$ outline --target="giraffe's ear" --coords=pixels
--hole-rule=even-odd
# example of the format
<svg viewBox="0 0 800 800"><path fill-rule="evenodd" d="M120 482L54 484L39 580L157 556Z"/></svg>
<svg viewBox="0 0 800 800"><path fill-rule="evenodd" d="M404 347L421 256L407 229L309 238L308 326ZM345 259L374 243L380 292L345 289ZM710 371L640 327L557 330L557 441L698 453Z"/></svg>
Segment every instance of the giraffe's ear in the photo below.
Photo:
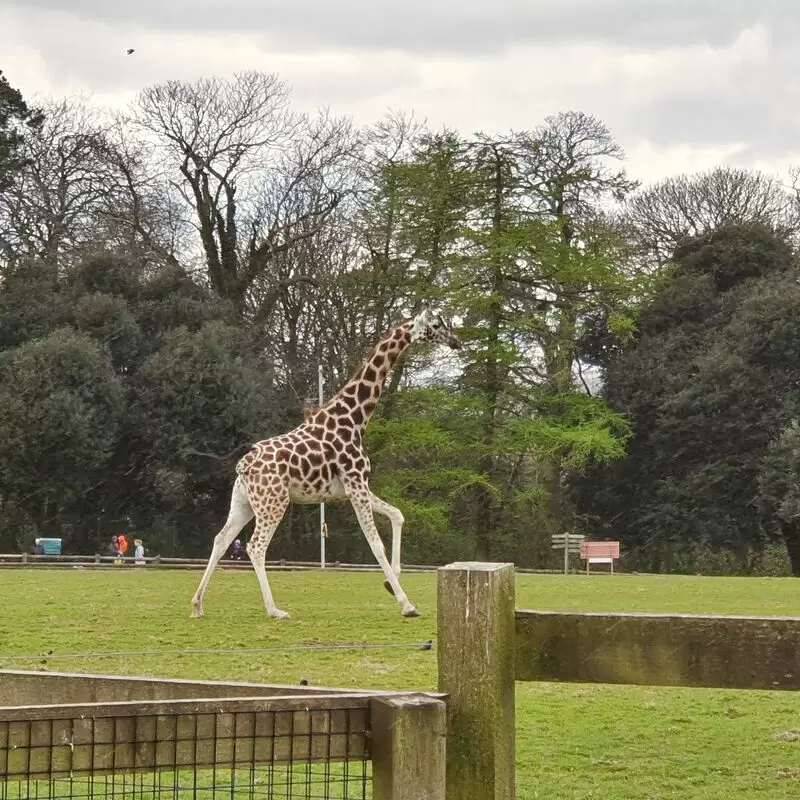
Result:
<svg viewBox="0 0 800 800"><path fill-rule="evenodd" d="M424 327L428 325L432 317L432 313L430 309L430 305L427 303L423 303L414 318L419 326Z"/></svg>
<svg viewBox="0 0 800 800"><path fill-rule="evenodd" d="M431 322L430 312L427 306L423 306L413 319L412 326L412 340L416 340L420 338L425 330Z"/></svg>
<svg viewBox="0 0 800 800"><path fill-rule="evenodd" d="M422 316L426 325L433 323L436 319L438 315L436 310L430 302L428 302L423 305L422 310Z"/></svg>

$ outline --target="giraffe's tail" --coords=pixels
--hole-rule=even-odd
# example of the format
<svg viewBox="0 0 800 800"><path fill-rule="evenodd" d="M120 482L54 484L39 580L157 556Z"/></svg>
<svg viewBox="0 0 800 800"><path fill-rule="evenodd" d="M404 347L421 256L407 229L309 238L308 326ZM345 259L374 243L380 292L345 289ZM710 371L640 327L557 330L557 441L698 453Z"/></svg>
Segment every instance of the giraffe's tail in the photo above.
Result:
<svg viewBox="0 0 800 800"><path fill-rule="evenodd" d="M216 461L226 463L236 462L252 449L253 443L245 443L238 446L233 450L226 454L220 455L198 451L194 448L188 447L183 450L185 454L203 457L212 459Z"/></svg>

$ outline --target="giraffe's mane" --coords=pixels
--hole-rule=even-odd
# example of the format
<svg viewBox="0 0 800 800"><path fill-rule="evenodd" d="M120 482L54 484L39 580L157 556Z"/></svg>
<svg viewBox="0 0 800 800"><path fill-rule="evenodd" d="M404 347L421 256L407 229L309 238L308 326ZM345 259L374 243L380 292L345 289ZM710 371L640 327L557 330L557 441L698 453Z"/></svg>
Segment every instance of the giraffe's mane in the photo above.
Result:
<svg viewBox="0 0 800 800"><path fill-rule="evenodd" d="M342 393L343 389L353 381L365 367L377 351L381 343L388 339L393 332L406 325L414 321L408 318L404 318L389 329L386 333L382 335L378 342L371 346L361 360L359 365L349 376L340 389L335 392L328 401L321 405L313 404L313 411L309 410L307 417L311 416L318 411L326 408L339 398Z"/></svg>

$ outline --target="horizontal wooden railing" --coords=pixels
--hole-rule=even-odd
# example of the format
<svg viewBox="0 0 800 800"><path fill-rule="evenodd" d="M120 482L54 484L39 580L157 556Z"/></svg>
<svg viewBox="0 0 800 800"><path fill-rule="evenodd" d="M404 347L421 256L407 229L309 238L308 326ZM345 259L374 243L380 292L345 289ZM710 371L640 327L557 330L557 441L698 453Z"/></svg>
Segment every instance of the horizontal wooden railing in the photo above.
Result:
<svg viewBox="0 0 800 800"><path fill-rule="evenodd" d="M181 782L194 788L194 796L239 794L249 788L255 774L265 784L269 766L286 765L290 775L315 763L327 766L298 774L297 790L317 788L324 776L331 775L331 788L355 789L368 787L367 773L353 768L371 761L374 800L445 800L445 698L433 693L377 692L251 684L13 671L0 671L0 797L51 797L57 788L59 797L109 796L129 784L134 794L152 796L177 793ZM346 784L336 780L336 765L342 761L351 767ZM239 777L241 790L234 792L234 777ZM157 773L167 775L163 788Z"/></svg>
<svg viewBox="0 0 800 800"><path fill-rule="evenodd" d="M58 568L75 567L98 568L116 568L205 569L208 562L208 558L189 558L160 556L144 557L145 564L136 564L133 556L122 557L98 554L92 555L36 555L25 553L0 554L0 569L33 567L38 568ZM280 559L266 562L266 568L272 571L289 571L320 570L320 562ZM329 561L325 567L331 570L377 572L381 569L376 563L360 563ZM249 559L241 561L222 559L218 566L225 569L253 569ZM418 564L402 564L403 572L436 572L441 566ZM516 568L518 574L562 574L562 570Z"/></svg>
<svg viewBox="0 0 800 800"><path fill-rule="evenodd" d="M800 690L800 618L621 613L576 613L529 611L516 611L515 679L519 681L560 681L636 685L747 689Z"/></svg>
<svg viewBox="0 0 800 800"><path fill-rule="evenodd" d="M800 690L800 617L704 616L680 614L588 613L515 610L514 564L456 563L438 570L438 641L439 691L448 695L448 800L514 800L515 681L549 681L736 689Z"/></svg>
<svg viewBox="0 0 800 800"><path fill-rule="evenodd" d="M0 554L0 568L41 567L123 567L187 569L204 569L208 562L208 558L188 558L159 556L145 557L144 564L136 564L137 559L132 556L121 557L106 555L44 555L22 554ZM280 559L266 562L267 568L273 570L311 570L320 568L320 563ZM377 564L363 564L334 561L326 564L326 568L355 571L376 571L380 569ZM239 560L224 559L219 562L219 567L227 569L253 569L249 559ZM403 571L434 572L439 568L432 565L403 565Z"/></svg>

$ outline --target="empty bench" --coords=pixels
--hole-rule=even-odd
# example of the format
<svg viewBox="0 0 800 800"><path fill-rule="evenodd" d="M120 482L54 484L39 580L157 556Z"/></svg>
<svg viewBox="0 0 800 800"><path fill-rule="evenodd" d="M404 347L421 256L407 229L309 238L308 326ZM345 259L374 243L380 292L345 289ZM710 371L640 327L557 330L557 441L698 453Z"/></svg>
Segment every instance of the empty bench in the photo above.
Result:
<svg viewBox="0 0 800 800"><path fill-rule="evenodd" d="M614 571L614 561L619 559L620 555L620 543L617 541L583 541L580 545L580 557L586 561L586 572L589 573L591 564L609 564L612 575Z"/></svg>

